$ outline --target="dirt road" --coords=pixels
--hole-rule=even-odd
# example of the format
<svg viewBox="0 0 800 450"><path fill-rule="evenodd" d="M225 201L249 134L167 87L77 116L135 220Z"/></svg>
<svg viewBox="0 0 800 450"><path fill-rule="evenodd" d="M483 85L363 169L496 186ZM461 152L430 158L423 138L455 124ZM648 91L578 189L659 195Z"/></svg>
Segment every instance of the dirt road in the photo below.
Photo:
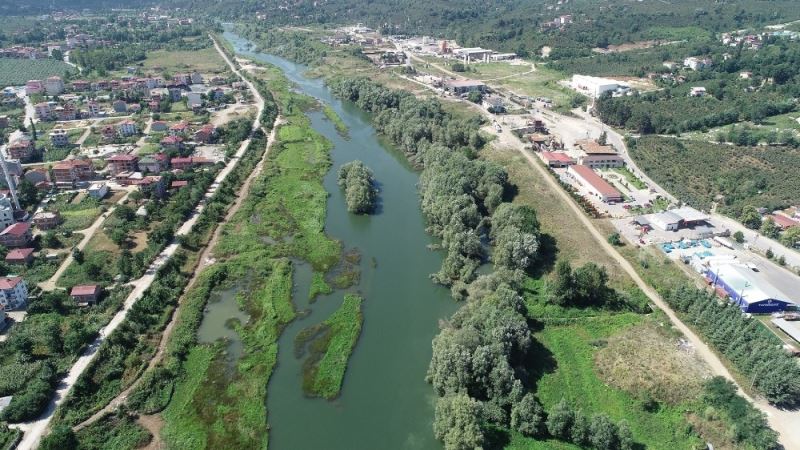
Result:
<svg viewBox="0 0 800 450"><path fill-rule="evenodd" d="M192 276L184 292L188 292L195 283L205 267L213 264L213 250L223 229L223 225L231 220L249 194L252 183L263 170L264 165L268 159L269 151L274 143L277 129L284 122L279 115L267 140L265 152L255 168L244 182L233 205L228 211L224 219L216 228L212 236L201 254ZM116 410L125 403L128 397L138 386L144 374L151 370L163 360L168 342L176 323L176 319L179 315L184 298L182 296L177 307L173 312L169 322L163 332L156 352L145 369L131 385L113 399L104 407L89 418L72 429L76 432L85 427L95 422L104 416ZM156 435L153 442L161 442Z"/></svg>

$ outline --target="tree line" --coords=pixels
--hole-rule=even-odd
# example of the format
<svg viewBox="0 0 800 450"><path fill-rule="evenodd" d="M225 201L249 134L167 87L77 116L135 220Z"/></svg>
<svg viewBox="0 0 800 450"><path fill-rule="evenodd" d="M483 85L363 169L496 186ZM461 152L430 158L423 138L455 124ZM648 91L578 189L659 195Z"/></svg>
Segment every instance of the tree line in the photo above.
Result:
<svg viewBox="0 0 800 450"><path fill-rule="evenodd" d="M782 342L756 320L746 318L738 307L729 303L721 303L714 294L688 287L680 287L666 294L665 299L673 308L691 317L693 323L716 349L732 362L736 369L749 379L754 389L772 403L782 407L794 407L800 404L800 366L782 347Z"/></svg>

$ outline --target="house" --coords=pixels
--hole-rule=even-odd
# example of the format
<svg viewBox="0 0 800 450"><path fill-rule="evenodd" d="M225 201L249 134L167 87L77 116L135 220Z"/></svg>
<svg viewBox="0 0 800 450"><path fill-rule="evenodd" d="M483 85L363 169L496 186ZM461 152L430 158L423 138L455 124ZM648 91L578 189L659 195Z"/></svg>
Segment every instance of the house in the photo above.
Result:
<svg viewBox="0 0 800 450"><path fill-rule="evenodd" d="M784 310L794 304L787 295L772 285L762 276L745 266L733 264L724 264L714 267L709 267L704 273L705 279L717 292L725 295L745 313L760 313L767 314Z"/></svg>
<svg viewBox="0 0 800 450"><path fill-rule="evenodd" d="M164 149L173 150L179 150L183 148L183 137L178 135L169 135L160 140L160 144Z"/></svg>
<svg viewBox="0 0 800 450"><path fill-rule="evenodd" d="M7 153L10 158L17 159L21 161L27 161L33 156L35 149L34 145L32 141L26 138L22 138L12 143L7 146Z"/></svg>
<svg viewBox="0 0 800 450"><path fill-rule="evenodd" d="M112 106L113 110L117 113L123 113L127 112L128 106L126 102L122 100L115 100L112 104Z"/></svg>
<svg viewBox="0 0 800 450"><path fill-rule="evenodd" d="M141 106L139 103L133 103L129 105L128 106L128 112L133 113L133 114L141 112L142 107Z"/></svg>
<svg viewBox="0 0 800 450"><path fill-rule="evenodd" d="M187 85L192 84L191 77L191 75L184 73L180 73L173 75L172 79L174 83L182 85Z"/></svg>
<svg viewBox="0 0 800 450"><path fill-rule="evenodd" d="M166 122L162 121L153 121L151 124L150 130L153 132L164 132L168 130L168 126Z"/></svg>
<svg viewBox="0 0 800 450"><path fill-rule="evenodd" d="M5 262L9 264L17 264L26 265L31 263L34 258L33 254L35 249L31 248L19 248L17 249L13 249L8 252L5 258Z"/></svg>
<svg viewBox="0 0 800 450"><path fill-rule="evenodd" d="M24 222L17 222L5 228L0 234L0 244L10 248L20 248L27 247L32 239L31 228L30 223Z"/></svg>
<svg viewBox="0 0 800 450"><path fill-rule="evenodd" d="M87 91L91 89L91 83L87 81L81 80L76 80L71 83L71 87L73 91L78 92L82 92Z"/></svg>
<svg viewBox="0 0 800 450"><path fill-rule="evenodd" d="M195 142L203 143L207 144L212 142L216 134L216 128L211 124L206 124L195 132L193 138Z"/></svg>
<svg viewBox="0 0 800 450"><path fill-rule="evenodd" d="M40 80L30 80L26 82L25 91L28 96L38 94L44 93L45 89L44 83Z"/></svg>
<svg viewBox="0 0 800 450"><path fill-rule="evenodd" d="M35 185L38 183L49 180L49 172L44 169L31 169L24 173L23 178L28 181Z"/></svg>
<svg viewBox="0 0 800 450"><path fill-rule="evenodd" d="M182 89L175 87L169 87L168 90L169 97L172 102L177 102L181 100L182 94Z"/></svg>
<svg viewBox="0 0 800 450"><path fill-rule="evenodd" d="M160 100L156 99L153 99L148 102L148 108L149 108L151 112L159 112L161 108L161 104Z"/></svg>
<svg viewBox="0 0 800 450"><path fill-rule="evenodd" d="M73 287L70 292L70 297L74 299L79 304L96 304L99 299L103 289L98 284L89 284L87 285L78 285Z"/></svg>
<svg viewBox="0 0 800 450"><path fill-rule="evenodd" d="M50 139L52 144L57 147L64 147L69 145L69 142L67 130L58 128L52 130L49 134Z"/></svg>
<svg viewBox="0 0 800 450"><path fill-rule="evenodd" d="M117 124L117 129L119 134L124 137L133 136L137 134L138 130L137 126L135 122L130 120L126 120Z"/></svg>
<svg viewBox="0 0 800 450"><path fill-rule="evenodd" d="M160 198L165 195L166 191L164 179L162 176L154 175L146 176L134 183L143 194L152 194Z"/></svg>
<svg viewBox="0 0 800 450"><path fill-rule="evenodd" d="M58 106L53 109L52 113L56 120L62 121L66 121L73 120L77 119L78 112L74 105L70 103L68 103L63 106Z"/></svg>
<svg viewBox="0 0 800 450"><path fill-rule="evenodd" d="M177 180L172 182L170 186L170 189L175 190L177 190L188 186L188 181L186 180Z"/></svg>
<svg viewBox="0 0 800 450"><path fill-rule="evenodd" d="M575 164L575 160L569 157L566 153L560 152L556 152L542 151L539 155L544 162L550 167L557 168L565 167Z"/></svg>
<svg viewBox="0 0 800 450"><path fill-rule="evenodd" d="M192 166L192 157L175 157L170 160L170 164L173 169L184 170Z"/></svg>
<svg viewBox="0 0 800 450"><path fill-rule="evenodd" d="M618 202L623 200L622 194L601 177L590 167L578 164L568 166L566 173L577 181L587 190L589 194L599 198L602 202L611 203Z"/></svg>
<svg viewBox="0 0 800 450"><path fill-rule="evenodd" d="M8 276L0 278L0 307L4 310L10 310L24 308L27 304L28 289L24 280L20 277L11 277Z"/></svg>
<svg viewBox="0 0 800 450"><path fill-rule="evenodd" d="M78 159L72 159L60 162L52 167L53 180L57 186L74 187L75 183L85 181L94 177L94 169L90 160Z"/></svg>
<svg viewBox="0 0 800 450"><path fill-rule="evenodd" d="M45 90L47 94L53 96L61 94L65 88L64 83L61 77L55 76L51 76L46 79L45 84Z"/></svg>
<svg viewBox="0 0 800 450"><path fill-rule="evenodd" d="M189 124L185 121L181 121L169 127L169 134L172 136L181 136L186 134L189 128Z"/></svg>
<svg viewBox="0 0 800 450"><path fill-rule="evenodd" d="M53 113L53 105L49 102L41 102L34 105L34 110L37 117L41 120L46 121L51 120Z"/></svg>
<svg viewBox="0 0 800 450"><path fill-rule="evenodd" d="M202 107L203 103L202 94L195 92L189 92L186 94L187 102L187 106L193 109Z"/></svg>
<svg viewBox="0 0 800 450"><path fill-rule="evenodd" d="M486 93L487 88L486 84L482 82L474 80L453 80L447 82L444 84L445 90L454 94L455 95L459 95L466 94L470 92Z"/></svg>
<svg viewBox="0 0 800 450"><path fill-rule="evenodd" d="M34 214L33 218L33 222L35 226L41 230L49 230L57 227L61 222L61 217L59 211L42 211Z"/></svg>
<svg viewBox="0 0 800 450"><path fill-rule="evenodd" d="M110 172L115 176L123 172L133 172L137 170L138 157L134 155L123 154L119 154L106 158Z"/></svg>
<svg viewBox="0 0 800 450"><path fill-rule="evenodd" d="M92 183L87 190L88 195L93 198L98 200L102 199L106 196L109 191L107 184L102 182L98 182L96 183Z"/></svg>
<svg viewBox="0 0 800 450"><path fill-rule="evenodd" d="M111 142L117 139L118 135L117 131L115 127L111 125L105 125L101 130L102 139L107 142Z"/></svg>
<svg viewBox="0 0 800 450"><path fill-rule="evenodd" d="M625 163L624 159L618 155L615 149L611 146L601 144L594 140L584 139L575 142L575 146L583 153L578 159L578 164L587 166L593 169L600 168L610 168L623 167Z"/></svg>
<svg viewBox="0 0 800 450"><path fill-rule="evenodd" d="M488 112L497 114L498 113L502 113L506 111L505 105L501 97L495 96L483 98L482 105Z"/></svg>
<svg viewBox="0 0 800 450"><path fill-rule="evenodd" d="M203 83L203 79L202 75L198 72L194 71L196 72L191 73L190 78L191 84L201 84Z"/></svg>
<svg viewBox="0 0 800 450"><path fill-rule="evenodd" d="M705 87L692 87L689 93L690 98L691 97L702 97L706 95L707 91Z"/></svg>
<svg viewBox="0 0 800 450"><path fill-rule="evenodd" d="M166 169L167 160L167 156L163 153L156 153L156 154L144 156L139 160L138 165L140 170L144 173L159 173Z"/></svg>
<svg viewBox="0 0 800 450"><path fill-rule="evenodd" d="M704 68L708 67L712 65L712 61L708 58L689 57L684 60L683 66L687 68L694 70L700 70Z"/></svg>
<svg viewBox="0 0 800 450"><path fill-rule="evenodd" d="M777 226L782 230L785 230L793 227L800 226L800 222L783 215L779 214L773 214L768 216L768 217L772 219Z"/></svg>
<svg viewBox="0 0 800 450"><path fill-rule="evenodd" d="M101 111L101 107L100 106L97 102L93 101L89 101L86 103L87 111L88 115L93 117L99 115Z"/></svg>

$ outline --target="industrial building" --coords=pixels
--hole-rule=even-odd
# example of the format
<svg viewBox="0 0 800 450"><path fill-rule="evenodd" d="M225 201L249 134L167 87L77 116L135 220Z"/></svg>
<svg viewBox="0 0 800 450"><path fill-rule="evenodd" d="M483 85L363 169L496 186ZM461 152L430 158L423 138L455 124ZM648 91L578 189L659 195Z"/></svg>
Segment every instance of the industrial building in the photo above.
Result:
<svg viewBox="0 0 800 450"><path fill-rule="evenodd" d="M748 267L736 264L724 264L717 266L709 267L704 273L706 280L716 289L719 294L724 294L744 312L749 313L760 313L767 314L784 310L789 306L794 304L790 297L776 288Z"/></svg>
<svg viewBox="0 0 800 450"><path fill-rule="evenodd" d="M577 181L592 195L607 203L620 202L623 200L622 194L615 188L595 172L590 167L578 164L568 166L566 173Z"/></svg>
<svg viewBox="0 0 800 450"><path fill-rule="evenodd" d="M445 83L445 90L449 91L456 95L464 94L475 91L476 92L485 93L487 89L486 83L474 80L452 80Z"/></svg>
<svg viewBox="0 0 800 450"><path fill-rule="evenodd" d="M581 75L575 74L572 78L570 85L571 87L581 93L593 98L597 98L606 92L624 92L629 90L630 88L627 84L611 79Z"/></svg>
<svg viewBox="0 0 800 450"><path fill-rule="evenodd" d="M665 231L675 231L685 228L691 228L706 225L710 218L708 215L688 206L683 207L657 213L640 216L633 220L640 225L647 225Z"/></svg>

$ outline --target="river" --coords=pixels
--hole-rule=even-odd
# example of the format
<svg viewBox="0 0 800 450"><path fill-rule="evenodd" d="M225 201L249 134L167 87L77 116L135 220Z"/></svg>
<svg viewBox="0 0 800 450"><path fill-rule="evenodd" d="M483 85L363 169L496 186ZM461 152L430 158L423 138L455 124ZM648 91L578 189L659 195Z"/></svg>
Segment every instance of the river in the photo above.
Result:
<svg viewBox="0 0 800 450"><path fill-rule="evenodd" d="M279 341L278 365L269 382L267 406L271 448L277 450L328 449L429 449L442 447L434 438L432 428L435 394L424 378L431 355L431 340L437 334L439 320L450 316L458 306L450 299L448 290L433 284L428 277L441 266L442 255L425 248L434 241L424 230L425 224L419 205L417 188L418 176L401 153L385 145L378 137L367 116L354 105L337 100L320 79L311 79L303 76L307 68L277 56L249 51L248 41L230 32L223 35L243 56L279 67L300 91L331 106L349 128L348 137L342 137L320 111L308 113L314 128L332 143L333 167L323 181L329 194L325 232L344 243L346 249L357 249L361 254L361 280L353 289L364 297L362 334L349 362L340 398L333 401L306 398L301 390L302 362L293 354L293 341L299 331L328 317L342 303L343 291L320 297L311 305L307 300L311 270L302 264L296 267L294 302L297 310L310 309L310 315L292 322L284 331ZM355 216L347 212L343 195L336 183L336 173L341 165L358 158L374 171L380 187L380 202L377 215Z"/></svg>

